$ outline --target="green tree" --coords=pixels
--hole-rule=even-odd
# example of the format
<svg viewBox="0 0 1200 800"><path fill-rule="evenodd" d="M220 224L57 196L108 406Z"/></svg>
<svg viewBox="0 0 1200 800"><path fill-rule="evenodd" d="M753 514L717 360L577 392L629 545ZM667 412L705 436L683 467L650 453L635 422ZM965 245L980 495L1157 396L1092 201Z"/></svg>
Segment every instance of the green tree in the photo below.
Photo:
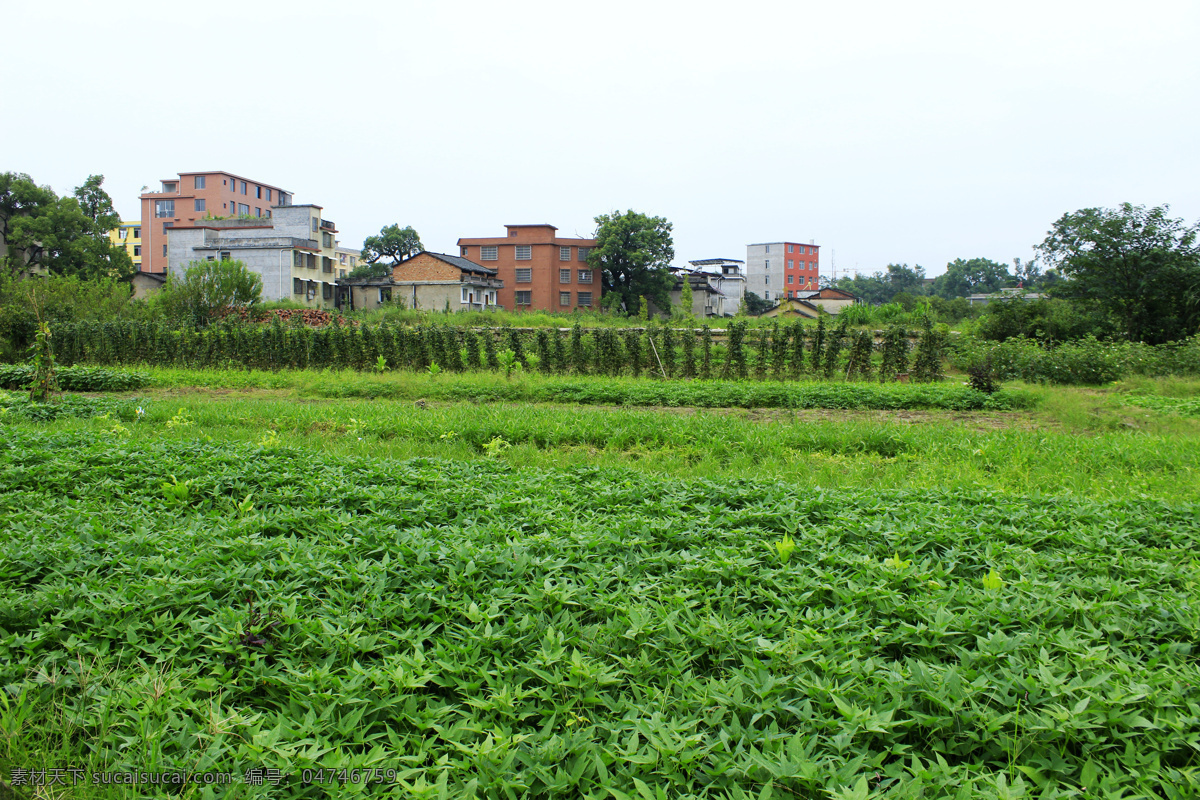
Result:
<svg viewBox="0 0 1200 800"><path fill-rule="evenodd" d="M773 304L751 291L744 291L743 307L748 315L756 316L772 308Z"/></svg>
<svg viewBox="0 0 1200 800"><path fill-rule="evenodd" d="M170 274L157 299L167 314L181 320L191 321L198 326L208 325L224 308L248 308L261 302L262 281L259 275L249 270L243 262L235 260L191 262L181 278Z"/></svg>
<svg viewBox="0 0 1200 800"><path fill-rule="evenodd" d="M47 187L37 187L27 175L8 173L0 177L0 228L4 238L2 251L10 271L43 267L55 274L85 278L129 278L135 269L125 249L109 241L108 232L119 223L119 216L113 211L111 199L102 189L103 175L90 176L84 185L75 190L75 196L59 198Z"/></svg>
<svg viewBox="0 0 1200 800"><path fill-rule="evenodd" d="M391 276L393 269L393 265L380 261L359 264L348 274L348 278L356 279L359 278L381 278Z"/></svg>
<svg viewBox="0 0 1200 800"><path fill-rule="evenodd" d="M626 314L634 314L639 307L639 297L646 296L660 309L667 310L671 307L669 293L674 281L668 269L674 257L673 242L671 234L672 224L662 217L651 217L630 210L623 214L618 212L597 216L596 245L588 254L588 265L600 273L604 293L619 295Z"/></svg>
<svg viewBox="0 0 1200 800"><path fill-rule="evenodd" d="M1190 226L1168 216L1169 206L1149 208L1126 203L1115 209L1088 208L1062 215L1037 249L1040 259L1062 273L1066 280L1054 290L1084 307L1102 310L1121 334L1129 340L1158 343L1184 338L1196 332L1200 323L1200 249L1196 244L1200 224Z"/></svg>
<svg viewBox="0 0 1200 800"><path fill-rule="evenodd" d="M363 243L362 256L370 265L384 258L390 258L392 266L411 256L424 250L418 234L410 225L402 229L396 224L383 227L378 236L367 236Z"/></svg>
<svg viewBox="0 0 1200 800"><path fill-rule="evenodd" d="M978 293L994 293L1004 287L1014 285L1015 281L1014 277L1004 265L985 258L974 258L968 260L958 259L947 264L946 272L935 279L932 285L932 294L947 300L963 297Z"/></svg>
<svg viewBox="0 0 1200 800"><path fill-rule="evenodd" d="M925 269L919 265L910 268L905 264L889 264L885 272L877 272L871 275L858 275L840 278L833 284L835 288L843 289L854 294L870 305L876 305L891 302L896 295L904 292L914 295L926 295L925 278Z"/></svg>

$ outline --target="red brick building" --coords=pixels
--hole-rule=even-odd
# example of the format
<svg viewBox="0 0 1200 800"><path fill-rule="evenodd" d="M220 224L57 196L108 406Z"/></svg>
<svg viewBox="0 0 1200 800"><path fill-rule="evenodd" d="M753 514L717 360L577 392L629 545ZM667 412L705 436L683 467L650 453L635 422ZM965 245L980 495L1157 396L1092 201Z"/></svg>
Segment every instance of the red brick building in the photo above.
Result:
<svg viewBox="0 0 1200 800"><path fill-rule="evenodd" d="M461 257L496 270L504 288L498 289L498 301L503 309L561 311L599 307L601 294L600 276L586 264L588 251L596 245L596 239L560 238L555 235L557 228L547 224L532 225L506 225L507 236L494 238L460 238L458 242Z"/></svg>
<svg viewBox="0 0 1200 800"><path fill-rule="evenodd" d="M291 206L292 193L271 185L242 178L227 172L190 172L178 174L177 178L161 180L161 191L141 193L142 260L141 269L146 272L163 273L167 270L167 232L173 228L193 228L198 220L215 217L271 217L271 206Z"/></svg>

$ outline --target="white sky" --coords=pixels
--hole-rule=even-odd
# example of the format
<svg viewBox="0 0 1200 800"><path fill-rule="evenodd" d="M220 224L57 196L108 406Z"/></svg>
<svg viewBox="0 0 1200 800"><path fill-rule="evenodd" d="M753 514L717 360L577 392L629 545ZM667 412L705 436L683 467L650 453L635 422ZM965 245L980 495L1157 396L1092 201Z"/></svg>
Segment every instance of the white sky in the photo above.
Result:
<svg viewBox="0 0 1200 800"><path fill-rule="evenodd" d="M458 237L502 236L504 223L553 223L564 236L591 235L596 214L629 208L673 221L677 263L707 257L744 258L747 242L813 239L822 246L822 273L882 270L888 262L922 264L934 276L953 258L1026 259L1056 218L1082 207L1170 203L1173 216L1200 219L1200 4L1192 0L1041 0L1037 2L667 2L619 0L588 4L532 1L163 3L3 2L6 65L0 97L0 171L25 172L63 195L97 172L125 218L137 217L139 189L182 171L226 170L293 191L296 202L321 204L349 247L391 222L414 226L429 250L453 253Z"/></svg>

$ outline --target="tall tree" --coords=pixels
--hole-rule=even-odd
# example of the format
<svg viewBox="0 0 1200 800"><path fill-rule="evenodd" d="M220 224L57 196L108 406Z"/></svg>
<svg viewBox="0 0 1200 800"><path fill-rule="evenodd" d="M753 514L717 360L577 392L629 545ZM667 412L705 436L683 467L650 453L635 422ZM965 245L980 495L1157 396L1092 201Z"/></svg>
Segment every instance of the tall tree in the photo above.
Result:
<svg viewBox="0 0 1200 800"><path fill-rule="evenodd" d="M198 261L188 264L182 276L169 275L166 283L158 297L158 301L170 316L202 326L208 324L225 308L248 308L261 301L262 279L258 273L250 271L243 262L236 260Z"/></svg>
<svg viewBox="0 0 1200 800"><path fill-rule="evenodd" d="M8 173L0 177L0 230L3 234L7 266L12 273L26 268L47 267L52 273L85 278L126 278L133 274L133 264L124 248L111 244L107 233L120 222L113 209L111 199L102 189L103 176L92 176L75 191L75 196L59 198L47 187L37 187L29 176Z"/></svg>
<svg viewBox="0 0 1200 800"><path fill-rule="evenodd" d="M7 172L0 175L0 259L4 259L2 265L12 273L24 268L27 258L26 250L13 240L13 226L19 218L35 216L57 203L58 198L49 187L39 187L27 174Z"/></svg>
<svg viewBox="0 0 1200 800"><path fill-rule="evenodd" d="M660 309L667 310L671 306L669 293L674 281L668 269L674 257L671 223L661 217L652 217L630 210L623 214L619 212L597 216L596 245L588 254L588 265L600 273L604 292L611 298L618 297L626 313L633 314L639 307L640 297L647 297ZM611 308L616 301L608 299L605 304Z"/></svg>
<svg viewBox="0 0 1200 800"><path fill-rule="evenodd" d="M381 229L379 236L369 236L363 241L362 256L368 263L374 263L384 258L390 258L393 265L425 249L418 234L410 225L402 229L395 223Z"/></svg>
<svg viewBox="0 0 1200 800"><path fill-rule="evenodd" d="M932 285L932 293L947 300L952 300L958 297L967 297L972 294L998 292L1002 287L1013 285L1014 279L1005 265L983 258L975 258L967 260L958 259L947 264L946 272L935 279Z"/></svg>
<svg viewBox="0 0 1200 800"><path fill-rule="evenodd" d="M1169 218L1169 206L1149 208L1126 203L1115 209L1088 208L1062 215L1037 249L1040 258L1061 272L1066 279L1055 289L1056 293L1091 308L1103 310L1127 339L1152 343L1171 341L1194 334L1200 325L1200 247L1196 246L1200 224L1189 226L1181 219Z"/></svg>

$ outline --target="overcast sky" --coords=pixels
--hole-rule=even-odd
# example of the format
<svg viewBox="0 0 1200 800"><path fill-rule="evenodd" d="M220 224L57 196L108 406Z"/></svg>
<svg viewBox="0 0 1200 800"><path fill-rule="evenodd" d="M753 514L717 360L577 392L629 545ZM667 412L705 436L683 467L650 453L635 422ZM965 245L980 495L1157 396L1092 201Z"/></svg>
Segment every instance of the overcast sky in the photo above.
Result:
<svg viewBox="0 0 1200 800"><path fill-rule="evenodd" d="M182 171L223 170L292 190L296 202L321 204L349 247L393 221L417 228L427 249L453 253L458 237L501 236L506 223L551 223L562 236L591 235L597 214L630 208L672 221L677 263L708 257L744 258L748 242L811 240L822 246L822 273L873 272L891 263L922 264L932 277L954 258L1026 259L1057 217L1083 207L1165 203L1189 222L1200 220L1200 4L1196 0L972 2L733 2L400 2L106 3L45 0L4 6L6 76L0 96L0 171L23 171L62 194L99 172L123 217L137 218L139 189Z"/></svg>

